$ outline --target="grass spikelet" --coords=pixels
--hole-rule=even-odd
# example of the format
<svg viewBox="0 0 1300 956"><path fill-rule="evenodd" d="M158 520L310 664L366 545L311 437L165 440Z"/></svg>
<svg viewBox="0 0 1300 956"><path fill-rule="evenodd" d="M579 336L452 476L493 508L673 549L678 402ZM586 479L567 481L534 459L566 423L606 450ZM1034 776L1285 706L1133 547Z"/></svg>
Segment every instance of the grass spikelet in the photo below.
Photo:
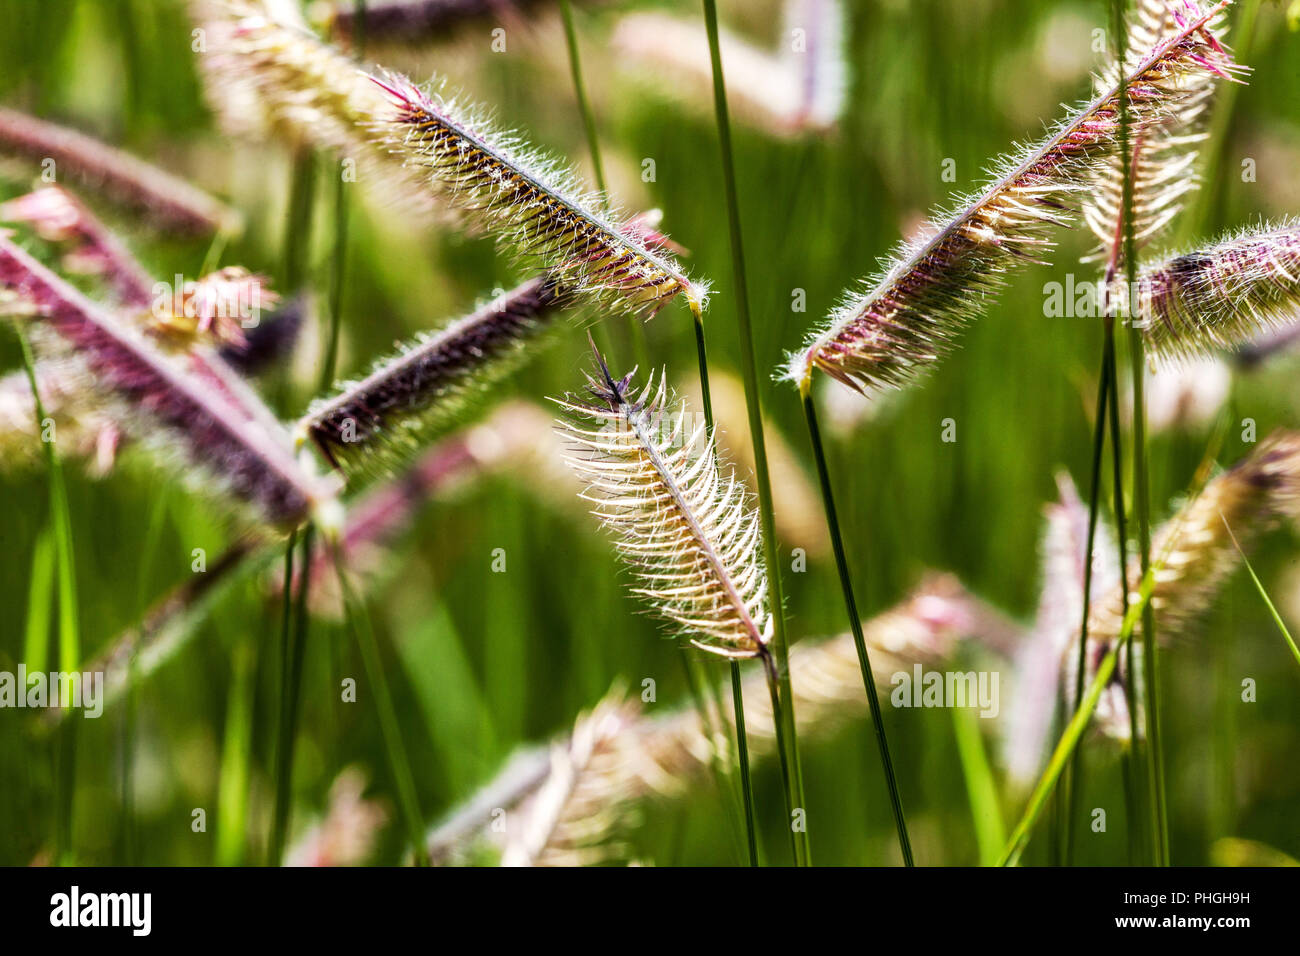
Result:
<svg viewBox="0 0 1300 956"><path fill-rule="evenodd" d="M1214 244L1143 269L1139 277L1137 293L1149 352L1158 361L1187 360L1216 351L1236 349L1263 335L1294 325L1300 316L1300 220L1247 231Z"/></svg>
<svg viewBox="0 0 1300 956"><path fill-rule="evenodd" d="M248 346L243 326L244 319L276 304L278 296L269 289L266 278L238 267L227 267L188 283L177 280L178 289L155 283L125 245L71 194L56 186L44 188L0 206L0 218L31 223L42 240L72 243L75 249L64 259L65 266L102 275L110 282L120 307L120 320L144 332L166 352L178 354L190 373L223 396L249 419L277 432L281 426L259 397L243 383L224 357L200 346L220 346L238 359Z"/></svg>
<svg viewBox="0 0 1300 956"><path fill-rule="evenodd" d="M125 307L146 308L150 304L152 280L117 237L68 191L56 185L44 187L0 205L0 221L29 223L41 240L73 246L63 263L65 270L101 276L110 284L118 301Z"/></svg>
<svg viewBox="0 0 1300 956"><path fill-rule="evenodd" d="M1006 273L1019 264L1039 262L1051 245L1050 231L1071 221L1071 206L1099 163L1115 148L1120 132L1119 91L1113 85L1080 109L1037 146L999 161L990 183L951 214L934 218L927 237L901 249L894 261L861 292L849 294L832 313L827 324L790 361L786 376L796 383L807 383L815 368L860 391L903 385L949 350L959 330L982 311L983 303L1002 286ZM1235 68L1208 27L1229 0L1225 0L1162 40L1128 71L1127 100L1134 130L1141 136L1154 123L1162 122L1195 94L1189 81L1202 75L1229 76Z"/></svg>
<svg viewBox="0 0 1300 956"><path fill-rule="evenodd" d="M504 375L523 354L526 345L547 328L564 300L550 279L536 277L435 333L417 339L396 355L378 362L365 378L343 385L335 396L314 403L297 427L300 434L311 439L331 463L349 475L359 470L376 470L429 441L454 418L468 395Z"/></svg>
<svg viewBox="0 0 1300 956"><path fill-rule="evenodd" d="M547 271L564 289L593 298L606 307L649 317L678 294L684 294L693 311L701 311L707 294L705 286L690 280L658 241L646 236L640 217L621 217L605 208L602 197L584 192L572 171L526 147L517 136L494 131L486 118L452 99L423 91L401 76L391 75L381 85L396 107L382 134L384 143L409 165L423 172L426 187L447 209L457 211L467 225L491 234L501 246L533 267Z"/></svg>
<svg viewBox="0 0 1300 956"><path fill-rule="evenodd" d="M508 837L501 861L501 866L585 866L617 859L625 848L604 838L613 833L625 822L629 801L609 801L603 767L612 748L618 748L619 737L636 725L638 713L627 703L620 688L615 688L591 710L579 717L570 736L552 747L549 773L529 800L520 824Z"/></svg>
<svg viewBox="0 0 1300 956"><path fill-rule="evenodd" d="M1131 163L1134 244L1139 249L1160 232L1179 214L1188 195L1199 186L1194 170L1200 144L1208 137L1208 110L1223 73L1234 77L1246 69L1223 62L1217 71L1188 72L1181 80L1182 91L1165 116L1155 119L1133 140ZM1123 161L1114 151L1098 167L1082 211L1086 223L1100 244L1084 261L1115 261L1121 234L1115 225L1121 221L1124 178ZM1195 6L1183 0L1140 0L1130 20L1127 49L1128 70L1136 70L1147 53L1201 15ZM1207 24L1204 34L1212 45L1218 44L1226 31L1221 14ZM1119 67L1115 63L1097 82L1097 94L1118 85Z"/></svg>
<svg viewBox="0 0 1300 956"><path fill-rule="evenodd" d="M60 176L64 171L94 190L166 231L189 235L218 232L237 233L242 227L242 219L238 213L192 185L159 168L79 132L0 106L0 153L16 156L37 163L52 161Z"/></svg>
<svg viewBox="0 0 1300 956"><path fill-rule="evenodd" d="M256 421L185 366L156 349L145 337L101 309L8 240L0 236L0 287L10 290L35 306L37 328L52 330L87 371L88 381L116 404L125 427L167 457L178 457L192 467L186 473L201 473L214 480L226 498L249 505L266 523L279 528L295 528L319 505L333 498L332 486L310 475L294 457L288 435L267 421Z"/></svg>
<svg viewBox="0 0 1300 956"><path fill-rule="evenodd" d="M764 419L767 459L774 486L781 488L781 507L774 516L779 539L796 543L811 557L820 558L830 552L830 540L821 512L817 493L790 443L765 413ZM726 460L733 461L752 489L755 464L746 408L743 382L730 372L711 369L709 387L718 433L717 442L719 451ZM683 380L678 387L693 403L703 399L697 382Z"/></svg>
<svg viewBox="0 0 1300 956"><path fill-rule="evenodd" d="M230 266L185 283L161 304L156 298L148 324L149 331L168 348L185 351L199 345L243 349L246 344L243 323L245 314L260 315L261 307L274 308L279 296L270 290L267 278L236 266Z"/></svg>
<svg viewBox="0 0 1300 956"><path fill-rule="evenodd" d="M216 4L206 1L196 4L200 20L209 37L209 52L198 59L204 73L209 98L226 130L257 139L273 133L297 148L305 144L331 150L358 163L357 180L386 201L399 202L405 209L428 213L432 205L420 195L419 181L369 135L370 128L387 109L387 100L363 70L343 52L321 40L299 24L281 22L252 0Z"/></svg>
<svg viewBox="0 0 1300 956"><path fill-rule="evenodd" d="M614 535L617 552L633 569L641 585L633 590L700 648L732 659L766 656L773 628L761 555L759 514L749 508L746 488L735 475L722 475L715 462L712 437L703 421L691 426L684 403L675 415L665 380L652 378L638 394L631 391L632 373L615 381L597 352L598 376L587 376L593 403L574 397L556 402L574 417L561 426L561 435L575 447L566 460L588 486L582 496L596 505L593 513Z"/></svg>
<svg viewBox="0 0 1300 956"><path fill-rule="evenodd" d="M1156 576L1151 600L1161 615L1162 635L1177 636L1186 632L1207 609L1223 583L1238 567L1241 557L1228 528L1246 548L1281 519L1300 516L1300 433L1284 431L1273 434L1245 459L1207 483L1201 492L1155 533L1151 553L1165 556L1162 568ZM1090 636L1112 640L1118 635L1123 616L1118 586L1094 607L1089 628ZM1130 581L1139 580L1131 568Z"/></svg>

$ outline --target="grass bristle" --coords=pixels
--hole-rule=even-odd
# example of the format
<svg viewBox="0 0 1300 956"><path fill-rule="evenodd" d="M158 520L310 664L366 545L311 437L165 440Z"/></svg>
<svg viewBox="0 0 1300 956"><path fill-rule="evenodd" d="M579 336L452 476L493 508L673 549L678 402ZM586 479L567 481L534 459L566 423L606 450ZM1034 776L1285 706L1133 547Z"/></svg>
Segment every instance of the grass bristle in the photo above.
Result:
<svg viewBox="0 0 1300 956"><path fill-rule="evenodd" d="M588 487L582 495L596 506L592 513L614 534L617 553L633 568L640 585L633 591L651 604L656 613L678 626L694 646L728 657L756 657L763 652L773 633L763 566L758 513L749 507L746 486L733 474L724 476L716 465L712 437L702 419L692 426L684 403L675 414L665 380L652 377L639 394L631 391L631 375L615 381L597 352L598 375L587 377L594 403L574 397L556 402L574 417L561 425L560 434L575 447L566 460Z"/></svg>
<svg viewBox="0 0 1300 956"><path fill-rule="evenodd" d="M1200 144L1207 138L1208 115L1221 75L1208 70L1188 73L1181 82L1182 91L1165 116L1150 121L1133 142L1131 161L1135 248L1140 248L1167 226L1181 210L1188 196L1199 186L1194 168ZM1116 225L1120 220L1123 189L1123 162L1116 150L1097 169L1083 209L1084 220L1100 244L1084 261L1115 261L1119 235ZM1129 24L1128 69L1137 69L1145 53L1176 33L1201 14L1184 0L1139 0ZM1098 79L1097 94L1116 85L1120 76L1117 63ZM1219 43L1226 32L1218 17L1208 23L1205 31ZM1235 76L1246 71L1242 66L1224 67L1222 72Z"/></svg>
<svg viewBox="0 0 1300 956"><path fill-rule="evenodd" d="M295 459L287 433L265 421L256 421L181 363L158 350L143 335L95 305L8 240L0 236L0 284L34 306L36 328L51 331L86 370L88 383L118 408L114 416L131 433L165 455L188 463L187 476L201 473L215 482L224 498L250 506L262 520L275 527L292 528L304 521L319 504L333 497L331 486L310 475Z"/></svg>
<svg viewBox="0 0 1300 956"><path fill-rule="evenodd" d="M1137 300L1149 354L1158 361L1179 361L1248 345L1253 339L1294 326L1300 318L1300 221L1293 220L1282 224L1247 230L1211 245L1144 268L1138 279Z"/></svg>
<svg viewBox="0 0 1300 956"><path fill-rule="evenodd" d="M359 471L377 471L409 455L441 432L462 409L464 401L507 373L541 332L547 329L564 300L549 278L536 278L506 293L436 333L418 338L393 357L379 361L365 378L343 385L335 396L315 402L298 425L299 432L310 438L331 463L349 475Z"/></svg>
<svg viewBox="0 0 1300 956"><path fill-rule="evenodd" d="M224 129L255 140L274 135L296 147L305 144L333 151L357 164L356 182L389 205L426 216L432 211L431 204L420 194L419 181L370 136L371 127L387 109L387 100L365 72L343 52L318 38L299 23L283 23L260 5L246 0L219 2L200 0L195 6L208 37L209 51L199 58L209 97Z"/></svg>
<svg viewBox="0 0 1300 956"><path fill-rule="evenodd" d="M77 271L100 276L109 283L117 299L125 308L147 308L152 300L152 280L127 249L124 243L107 228L72 193L54 184L0 204L0 221L28 223L42 240L72 246L64 262Z"/></svg>
<svg viewBox="0 0 1300 956"><path fill-rule="evenodd" d="M952 214L935 217L926 237L902 249L888 269L859 292L848 295L803 350L791 357L787 377L798 383L806 382L817 368L858 391L903 385L950 350L957 334L1004 284L1007 271L1023 263L1040 262L1052 244L1051 229L1069 224L1079 195L1116 145L1120 126L1118 85L1112 85L1061 125L1039 145L998 162L990 184ZM1141 136L1198 95L1192 78L1231 76L1236 68L1208 28L1224 4L1217 4L1213 11L1193 19L1144 54L1128 72L1127 99L1135 131Z"/></svg>
<svg viewBox="0 0 1300 956"><path fill-rule="evenodd" d="M693 310L702 310L707 294L705 286L690 280L663 248L663 239L647 237L638 217L621 217L603 207L602 198L584 190L571 170L525 146L518 136L495 131L486 117L452 99L422 90L401 76L389 75L381 84L396 108L381 134L389 149L423 173L425 186L447 209L459 212L467 226L490 233L502 248L533 268L548 271L559 285L578 294L590 296L606 307L649 317L678 294L684 294Z"/></svg>

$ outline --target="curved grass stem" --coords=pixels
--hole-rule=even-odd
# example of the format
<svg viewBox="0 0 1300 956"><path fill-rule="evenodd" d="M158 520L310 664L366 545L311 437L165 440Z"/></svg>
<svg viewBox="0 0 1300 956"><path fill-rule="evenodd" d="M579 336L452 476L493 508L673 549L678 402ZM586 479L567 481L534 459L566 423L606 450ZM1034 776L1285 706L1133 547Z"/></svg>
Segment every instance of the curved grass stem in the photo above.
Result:
<svg viewBox="0 0 1300 956"><path fill-rule="evenodd" d="M70 510L62 468L52 440L44 440L48 420L37 383L35 362L30 345L22 329L18 327L17 332L24 368L33 397L37 434L41 436L47 468L52 528L54 536L58 586L59 668L68 673L78 671L80 664L80 620ZM55 741L55 824L54 833L55 859L60 865L69 861L73 831L76 746L75 722L68 720Z"/></svg>
<svg viewBox="0 0 1300 956"><path fill-rule="evenodd" d="M1142 611L1143 678L1147 773L1151 802L1153 863L1159 866L1169 866L1167 807L1159 710L1159 685L1154 610L1147 602ZM1129 321L1130 361L1133 397L1133 438L1134 498L1141 574L1145 577L1149 571L1151 546L1144 391L1144 344L1141 318L1134 309ZM1122 209L1123 225L1123 263L1128 289L1135 289L1137 268L1133 222L1134 190L1131 144L1132 136L1129 103L1121 78L1119 146L1123 173ZM1118 44L1118 61L1125 62L1127 38L1124 0L1111 0L1113 28Z"/></svg>
<svg viewBox="0 0 1300 956"><path fill-rule="evenodd" d="M810 388L805 385L801 389L801 398L817 468L824 511L835 557L842 592L872 717L879 754L889 793L900 850L905 866L915 866L901 796L886 734L874 676L866 648L864 635L853 589L815 408Z"/></svg>
<svg viewBox="0 0 1300 956"><path fill-rule="evenodd" d="M1107 410L1116 403L1111 402L1114 362L1113 323L1106 326L1096 410L1093 426L1093 441L1090 473L1088 526L1086 536L1082 597L1082 616L1076 663L1074 698L1076 715L1082 704L1086 666L1086 653L1091 600L1096 532L1099 512L1102 460L1108 419ZM1074 825L1074 811L1081 789L1080 757L1077 751L1070 762L1062 812L1062 859L1065 865L1072 864Z"/></svg>
<svg viewBox="0 0 1300 956"><path fill-rule="evenodd" d="M1024 812L998 862L999 866L1014 865L1018 862L1035 824L1073 754L1106 685L1114 672L1120 651L1130 640L1139 613L1149 602L1154 586L1154 579L1149 573L1143 581L1138 601L1126 616L1118 639L1101 661L1093 678L1054 750L1044 774L1036 785Z"/></svg>
<svg viewBox="0 0 1300 956"><path fill-rule="evenodd" d="M287 712L289 696L286 690L289 672L289 661L292 644L292 619L294 576L294 554L297 542L297 531L290 534L285 550L283 579L278 671L277 683L280 689L273 760L275 783L271 828L266 857L267 865L278 866L282 857L285 843L291 782L291 759L285 737L290 733Z"/></svg>
<svg viewBox="0 0 1300 956"><path fill-rule="evenodd" d="M730 675L732 691L737 758L743 800L749 865L758 867L758 857L754 805L740 670L737 662L733 660L730 665ZM696 311L693 316L701 395L707 429L710 435L716 435L709 378L706 339L702 316Z"/></svg>
<svg viewBox="0 0 1300 956"><path fill-rule="evenodd" d="M596 185L604 201L608 202L608 193L594 112L587 94L582 71L580 52L572 7L570 0L560 0L560 9L575 96L582 119ZM649 369L649 359L645 330L639 317L629 316L628 329L634 360L639 367ZM602 350L608 354L607 343L602 343Z"/></svg>
<svg viewBox="0 0 1300 956"><path fill-rule="evenodd" d="M793 818L794 811L805 807L804 789L788 663L788 643L778 545L775 533L772 497L748 297L742 237L728 109L720 49L719 32L715 0L702 0L710 53L715 112L728 221L742 372L753 451L765 559L774 626L769 674L784 705L775 714L783 765L787 770L787 808ZM809 865L811 856L807 830L805 826L793 834L796 864Z"/></svg>
<svg viewBox="0 0 1300 956"><path fill-rule="evenodd" d="M372 685L381 732L402 815L408 828L408 835L417 855L417 865L426 862L421 851L423 827L414 778L401 734L400 726L383 666L378 644L365 606L355 595L348 580L340 549L331 545L335 568L344 605L345 624L355 635L368 679Z"/></svg>

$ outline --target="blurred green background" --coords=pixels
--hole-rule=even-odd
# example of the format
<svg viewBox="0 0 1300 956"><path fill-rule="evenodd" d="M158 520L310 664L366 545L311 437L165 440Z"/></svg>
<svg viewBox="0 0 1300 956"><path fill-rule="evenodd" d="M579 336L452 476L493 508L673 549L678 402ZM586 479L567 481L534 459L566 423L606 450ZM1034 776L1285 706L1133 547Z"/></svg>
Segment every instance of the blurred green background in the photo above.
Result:
<svg viewBox="0 0 1300 956"><path fill-rule="evenodd" d="M776 429L811 469L794 389L768 379L788 349L929 210L980 184L985 166L1014 142L1030 142L1090 89L1094 31L1107 25L1106 3L1011 0L865 0L848 4L849 89L844 117L833 133L779 138L743 116L735 126L739 187L764 398ZM634 687L654 677L661 709L687 701L680 648L639 610L596 527L507 476L487 478L419 511L367 593L414 767L422 814L431 822L474 792L518 745L562 733L620 677ZM1043 286L1074 270L1089 241L1068 235L1051 267L1025 269L931 376L853 428L835 431L829 453L864 615L892 605L929 567L954 571L975 593L1031 622L1039 588L1041 516L1062 467L1085 489L1101 332L1093 320L1044 318ZM271 722L277 690L259 664L277 639L278 605L256 579L222 601L186 649L141 687L136 702L133 837L122 815L123 708L79 722L73 848L79 862L174 864L258 861L269 814ZM0 0L0 103L80 127L190 178L241 208L250 223L223 259L277 277L291 170L285 148L230 139L214 127L195 68L188 15L180 0ZM1295 811L1300 792L1300 674L1249 580L1238 574L1201 628L1162 656L1173 863L1207 864L1216 839L1242 836L1300 857ZM626 12L656 9L699 21L698 3L665 2L579 5L576 21L612 191L625 208L663 208L666 231L690 250L689 270L715 285L707 324L715 373L736 372L736 319L716 141L705 86L686 77L651 79L615 54L607 39ZM95 654L168 588L189 578L192 548L216 555L235 535L223 513L129 453L106 480L68 469L85 653ZM350 375L415 331L434 327L521 278L487 241L413 226L402 210L353 201L340 372ZM1300 34L1288 29L1285 4L1262 3L1246 61L1256 72L1237 98L1202 204L1182 227L1187 242L1300 210ZM425 79L436 70L534 141L589 167L556 12L547 4L508 25L506 52L491 52L490 20L412 50L371 45L367 59ZM359 765L391 812L374 860L397 862L403 842L374 710L338 703L337 675L363 676L353 640L325 621L312 624L295 786L298 824L323 810L331 781L344 765ZM892 822L870 729L859 722L803 745L811 847L820 864L896 863ZM949 712L885 709L919 863L974 864L978 851ZM51 746L21 711L0 711L0 863L24 864L48 852L53 824ZM40 470L4 469L0 484L0 669L21 659L32 553L48 515L46 478ZM658 865L737 862L740 856L717 795L706 785L684 799L648 804L631 839L635 857ZM540 399L578 387L587 361L582 323L571 321L525 369L487 397ZM1122 863L1126 850L1119 766L1106 742L1088 744L1085 806L1109 809L1109 832L1081 837L1080 863ZM1235 382L1231 419L1255 418L1259 435L1300 421L1294 362L1283 359ZM792 636L841 632L844 611L829 556L785 577ZM1209 426L1155 435L1151 448L1154 511L1163 519L1209 444ZM104 207L101 212L159 277L197 271L207 244L164 241ZM1296 539L1286 529L1269 537L1254 564L1293 628L1300 623ZM686 381L696 365L688 313L675 303L647 326L651 360ZM723 23L759 46L781 44L779 2L723 0ZM787 860L779 775L767 761L755 777L763 844L770 860ZM315 289L328 284L334 192L331 160L323 159L311 260ZM310 335L300 371L268 391L286 418L304 409L316 371ZM248 839L235 831L242 781L229 775L250 752ZM625 321L610 327L616 366L633 364ZM1249 451L1234 424L1219 457L1226 465ZM16 340L0 333L0 369L19 366ZM1046 862L1048 842L1039 835L1024 861ZM1238 701L1244 677L1258 682L1258 702ZM940 442L942 419L956 419L958 441ZM0 182L5 199L31 186L14 177ZM494 548L506 549L507 572L490 573ZM1021 799L1005 793L1002 811L1013 824ZM207 832L191 831L193 809L207 810ZM655 182L640 181L642 159L655 159ZM1257 160L1256 182L1238 174L1245 157ZM791 311L795 289L806 290L807 312ZM999 727L987 726L986 745L996 757ZM945 159L955 160L956 182L942 180ZM238 736L251 700L251 731Z"/></svg>

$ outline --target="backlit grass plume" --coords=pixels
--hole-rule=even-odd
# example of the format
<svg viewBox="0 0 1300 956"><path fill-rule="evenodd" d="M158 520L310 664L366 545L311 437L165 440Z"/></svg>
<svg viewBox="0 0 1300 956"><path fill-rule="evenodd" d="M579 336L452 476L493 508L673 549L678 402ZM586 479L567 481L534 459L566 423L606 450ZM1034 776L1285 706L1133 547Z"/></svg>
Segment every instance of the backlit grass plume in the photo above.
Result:
<svg viewBox="0 0 1300 956"><path fill-rule="evenodd" d="M40 332L47 330L66 347L62 350L85 369L87 382L114 405L113 417L127 430L162 454L183 461L187 478L202 475L214 480L227 498L250 506L268 525L289 530L304 521L319 505L333 499L332 486L311 475L294 456L288 435L268 417L257 416L236 404L209 379L194 374L193 366L164 354L139 331L98 306L7 239L0 237L0 289L11 293L27 306L26 314ZM240 384L232 381L228 385L232 395Z"/></svg>
<svg viewBox="0 0 1300 956"><path fill-rule="evenodd" d="M762 560L759 515L749 507L746 486L735 476L720 473L706 424L689 416L683 403L676 412L664 378L652 377L639 392L631 390L632 373L616 381L597 352L597 375L587 377L592 403L573 396L556 402L574 418L561 427L561 435L574 445L567 462L588 486L582 495L596 506L593 512L614 535L617 552L633 569L640 585L633 589L696 646L730 658L770 657L766 651L773 627Z"/></svg>
<svg viewBox="0 0 1300 956"><path fill-rule="evenodd" d="M1151 602L1161 614L1161 640L1188 636L1211 606L1222 587L1242 562L1238 544L1247 549L1281 520L1300 517L1300 433L1280 432L1271 435L1253 454L1210 481L1158 530L1151 545L1156 570ZM1098 665L1120 633L1124 612L1123 598L1115 561L1105 562L1090 611L1084 677L1090 682ZM1122 661L1099 701L1093 720L1103 735L1121 740L1130 738L1132 729L1124 686L1128 662ZM1067 700L1072 697L1078 665L1075 647L1078 637L1076 626L1062 669ZM1130 588L1142 577L1136 558L1127 570ZM1143 648L1134 646L1135 659L1140 662ZM1138 599L1130 592L1129 604Z"/></svg>
<svg viewBox="0 0 1300 956"><path fill-rule="evenodd" d="M432 204L420 193L419 180L371 136L371 127L388 108L387 99L355 61L299 24L282 22L257 0L196 0L193 7L208 38L208 52L198 58L209 96L224 129L247 137L264 137L271 133L294 146L306 144L334 151L357 164L356 182L377 196L408 211L428 213Z"/></svg>
<svg viewBox="0 0 1300 956"><path fill-rule="evenodd" d="M1209 108L1220 79L1244 72L1244 68L1222 62L1214 70L1190 71L1181 79L1182 91L1165 116L1150 121L1133 141L1131 151L1134 244L1139 249L1165 227L1181 210L1188 195L1199 186L1194 170L1200 143L1206 139ZM1098 240L1099 246L1086 260L1116 261L1122 232L1117 226L1123 206L1124 169L1119 151L1112 151L1096 170L1083 207L1084 220ZM1127 53L1129 71L1136 70L1145 54L1200 16L1200 10L1186 0L1139 0L1129 22ZM1115 63L1097 82L1098 95L1118 84L1120 67ZM1218 44L1226 30L1215 19L1208 24L1203 35L1211 45Z"/></svg>
<svg viewBox="0 0 1300 956"><path fill-rule="evenodd" d="M424 92L401 76L391 75L381 84L396 105L382 135L395 154L423 173L426 188L446 208L460 213L466 225L491 234L502 248L536 268L548 271L563 288L595 299L606 307L649 317L678 294L683 294L694 312L701 311L706 297L706 287L689 279L665 248L662 237L648 235L641 216L621 217L605 208L600 197L585 191L572 171L526 147L516 135L496 132L484 116L452 99Z"/></svg>
<svg viewBox="0 0 1300 956"><path fill-rule="evenodd" d="M157 167L81 133L0 106L0 153L16 156L43 166L42 170L61 178L65 172L111 200L131 210L163 230L183 234L234 233L243 226L238 213L191 184Z"/></svg>
<svg viewBox="0 0 1300 956"><path fill-rule="evenodd" d="M248 421L272 434L282 433L281 423L215 347L239 360L251 346L245 335L244 322L259 318L262 307L273 307L278 299L263 277L232 266L188 282L178 275L173 284L155 282L122 241L69 192L57 186L40 189L0 206L0 219L29 223L40 238L67 248L62 263L70 270L94 273L110 286L115 301L112 318L147 335L151 343L177 358L189 376L221 396ZM117 429L99 428L100 437L112 441L97 448L97 461L103 471L111 463L116 444L123 437ZM66 419L94 427L95 411L83 394L75 415L65 408ZM64 388L52 396L60 406L77 384L77 376L63 370ZM14 308L31 307L20 302Z"/></svg>
<svg viewBox="0 0 1300 956"><path fill-rule="evenodd" d="M803 388L817 368L853 388L863 390L902 385L949 350L959 330L982 311L984 302L1001 288L1007 271L1020 264L1039 261L1051 244L1050 229L1068 224L1078 195L1118 141L1120 129L1119 89L1112 84L1029 151L1006 157L998 163L992 181L954 213L934 219L928 236L902 249L891 265L861 292L849 294L832 313L826 326L792 357L786 374ZM1235 67L1209 28L1228 0L1224 0L1146 50L1128 72L1127 97L1134 133L1142 137L1153 124L1163 122L1198 95L1193 81L1203 76L1229 76Z"/></svg>
<svg viewBox="0 0 1300 956"><path fill-rule="evenodd" d="M1282 520L1300 518L1300 433L1283 431L1268 436L1251 455L1207 483L1202 491L1156 531L1152 544L1153 561L1157 556L1164 562L1156 575L1152 601L1162 617L1161 633L1176 636L1186 632L1207 609L1225 580L1239 567L1241 558L1228 527L1244 548ZM1112 639L1117 636L1123 619L1118 587L1092 607L1089 637ZM1130 568L1130 584L1139 580L1138 575Z"/></svg>
<svg viewBox="0 0 1300 956"><path fill-rule="evenodd" d="M527 344L548 327L563 300L548 277L528 281L435 333L418 338L391 358L379 361L365 378L343 385L335 396L315 402L298 425L299 434L310 438L331 463L348 474L361 470L376 470L429 441L453 419L467 396L501 377L521 358Z"/></svg>
<svg viewBox="0 0 1300 956"><path fill-rule="evenodd" d="M1143 268L1138 279L1137 299L1149 353L1159 361L1185 360L1216 351L1237 349L1266 334L1294 324L1300 319L1300 221L1293 220L1277 226L1248 230L1204 248Z"/></svg>

